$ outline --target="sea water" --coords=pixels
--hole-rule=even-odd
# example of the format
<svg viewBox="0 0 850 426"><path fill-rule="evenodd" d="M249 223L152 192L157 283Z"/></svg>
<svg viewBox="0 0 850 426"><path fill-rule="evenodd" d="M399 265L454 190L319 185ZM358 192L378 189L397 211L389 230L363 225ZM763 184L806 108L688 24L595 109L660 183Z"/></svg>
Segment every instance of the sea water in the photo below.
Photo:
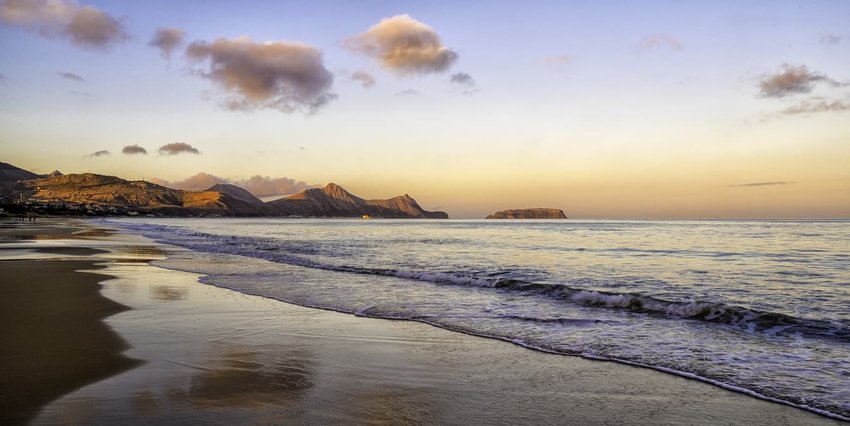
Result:
<svg viewBox="0 0 850 426"><path fill-rule="evenodd" d="M643 366L704 381L745 393L843 419L850 419L850 221L653 221L581 220L543 221L296 219L133 219L108 220L104 222L187 250L161 265L204 273L206 283L302 305L372 317L413 320L464 333L506 340L537 350Z"/></svg>

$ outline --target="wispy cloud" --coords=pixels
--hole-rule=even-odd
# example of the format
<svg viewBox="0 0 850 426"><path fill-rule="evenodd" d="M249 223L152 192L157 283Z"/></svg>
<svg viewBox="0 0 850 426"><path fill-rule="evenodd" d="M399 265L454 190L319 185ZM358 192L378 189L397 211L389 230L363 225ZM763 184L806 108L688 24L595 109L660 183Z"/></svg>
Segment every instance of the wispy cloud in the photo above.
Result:
<svg viewBox="0 0 850 426"><path fill-rule="evenodd" d="M780 98L792 95L809 93L813 90L816 83L824 83L834 87L845 85L820 73L811 71L804 65L795 66L788 64L783 64L778 72L762 75L758 83L759 90L759 95L763 97Z"/></svg>
<svg viewBox="0 0 850 426"><path fill-rule="evenodd" d="M266 176L256 175L246 179L236 180L224 178L203 172L200 172L183 180L177 181L171 181L155 178L150 180L155 183L172 188L195 191L205 190L217 184L232 184L244 188L253 194L258 197L262 197L293 194L314 186L310 185L305 182L286 177L282 177L274 178Z"/></svg>
<svg viewBox="0 0 850 426"><path fill-rule="evenodd" d="M159 28L157 30L148 44L149 46L157 48L164 59L170 59L173 52L183 45L185 42L186 32L177 28Z"/></svg>
<svg viewBox="0 0 850 426"><path fill-rule="evenodd" d="M122 153L128 155L135 155L139 154L143 155L147 155L147 150L144 148L137 145L129 145L122 148Z"/></svg>
<svg viewBox="0 0 850 426"><path fill-rule="evenodd" d="M669 35L663 34L654 34L647 37L641 41L640 47L644 50L652 50L664 48L676 51L681 51L684 47L681 42Z"/></svg>
<svg viewBox="0 0 850 426"><path fill-rule="evenodd" d="M212 42L196 41L189 45L186 51L187 58L197 64L204 64L203 68L197 71L197 75L209 80L231 95L224 101L224 106L231 110L275 109L287 113L298 111L312 114L336 98L330 91L334 78L333 74L325 68L320 49L304 44L281 41L260 43L246 37L231 39L220 38Z"/></svg>
<svg viewBox="0 0 850 426"><path fill-rule="evenodd" d="M412 89L405 89L394 94L397 96L415 96L420 94L418 90Z"/></svg>
<svg viewBox="0 0 850 426"><path fill-rule="evenodd" d="M351 74L351 80L360 83L363 87L368 88L373 87L376 83L375 77L366 72L362 71L357 71Z"/></svg>
<svg viewBox="0 0 850 426"><path fill-rule="evenodd" d="M5 0L0 5L0 21L8 25L16 26L49 38L63 38L78 46L93 49L106 49L112 45L125 41L130 38L123 25L119 20L94 7L82 5L72 0Z"/></svg>
<svg viewBox="0 0 850 426"><path fill-rule="evenodd" d="M832 101L822 100L806 100L796 105L790 106L782 111L781 113L787 115L792 115L825 112L833 112L850 111L850 103L837 100Z"/></svg>
<svg viewBox="0 0 850 426"><path fill-rule="evenodd" d="M184 153L196 154L200 154L199 150L187 143L179 142L177 143L172 143L161 146L158 151L160 155L176 155Z"/></svg>
<svg viewBox="0 0 850 426"><path fill-rule="evenodd" d="M839 100L831 100L813 97L802 101L778 111L764 114L761 121L769 121L786 117L799 115L806 116L811 114L845 112L850 111L850 102Z"/></svg>
<svg viewBox="0 0 850 426"><path fill-rule="evenodd" d="M778 186L795 184L797 181L769 181L765 182L756 182L737 184L727 185L727 187L753 187L774 186Z"/></svg>
<svg viewBox="0 0 850 426"><path fill-rule="evenodd" d="M85 82L85 79L79 75L74 73L66 72L58 72L58 74L61 78L78 82Z"/></svg>
<svg viewBox="0 0 850 426"><path fill-rule="evenodd" d="M458 54L450 48L444 46L439 35L429 26L405 14L383 19L363 33L345 40L342 45L353 51L377 59L384 68L403 75L408 74L427 74L443 72L449 69L458 59Z"/></svg>
<svg viewBox="0 0 850 426"><path fill-rule="evenodd" d="M827 45L837 45L841 43L843 36L831 33L825 33L820 35L820 43Z"/></svg>
<svg viewBox="0 0 850 426"><path fill-rule="evenodd" d="M87 155L87 157L100 157L112 155L111 154L108 150L100 150Z"/></svg>

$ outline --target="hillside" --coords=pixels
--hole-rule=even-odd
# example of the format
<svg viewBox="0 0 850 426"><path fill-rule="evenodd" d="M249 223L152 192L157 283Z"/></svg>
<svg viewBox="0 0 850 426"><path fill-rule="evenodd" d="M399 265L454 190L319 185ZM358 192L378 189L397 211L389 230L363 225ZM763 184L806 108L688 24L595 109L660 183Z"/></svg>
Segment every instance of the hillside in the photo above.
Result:
<svg viewBox="0 0 850 426"><path fill-rule="evenodd" d="M202 191L198 192L177 190L158 185L145 181L129 181L116 177L86 173L82 174L56 175L49 177L24 181L20 183L31 191L30 196L36 200L80 204L95 204L104 206L125 208L176 216L200 214L231 215L259 215L263 209L224 191Z"/></svg>
<svg viewBox="0 0 850 426"><path fill-rule="evenodd" d="M0 184L0 202L16 209L33 209L38 212L52 214L124 214L151 213L169 216L211 215L220 216L270 216L339 217L414 218L448 218L447 213L426 211L408 194L388 199L365 200L350 193L338 185L332 183L322 188L312 188L281 199L266 203L243 188L230 184L216 184L204 191L187 191L174 189L144 181L130 181L117 177L89 173L64 175L58 172L47 175L38 175L5 163L0 163Z"/></svg>
<svg viewBox="0 0 850 426"><path fill-rule="evenodd" d="M421 208L415 200L408 195L400 196L385 200L366 200L350 193L338 185L331 183L322 188L311 188L294 195L267 203L269 214L281 216L297 215L307 217L360 217L366 215L374 217L391 218L449 218L445 212L429 212Z"/></svg>

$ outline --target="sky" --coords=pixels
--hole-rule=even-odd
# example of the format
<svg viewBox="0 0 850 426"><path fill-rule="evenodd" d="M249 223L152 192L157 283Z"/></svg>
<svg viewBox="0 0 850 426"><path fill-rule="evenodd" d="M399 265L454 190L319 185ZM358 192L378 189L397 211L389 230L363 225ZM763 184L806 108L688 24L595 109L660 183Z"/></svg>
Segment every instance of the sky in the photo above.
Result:
<svg viewBox="0 0 850 426"><path fill-rule="evenodd" d="M202 189L222 180L239 184L264 197L334 182L365 198L387 198L408 192L426 209L446 210L452 218L475 218L508 208L553 207L577 218L850 218L850 1L481 1L447 2L391 1L144 1L0 0L0 160L35 172L96 173L148 180L184 189Z"/></svg>

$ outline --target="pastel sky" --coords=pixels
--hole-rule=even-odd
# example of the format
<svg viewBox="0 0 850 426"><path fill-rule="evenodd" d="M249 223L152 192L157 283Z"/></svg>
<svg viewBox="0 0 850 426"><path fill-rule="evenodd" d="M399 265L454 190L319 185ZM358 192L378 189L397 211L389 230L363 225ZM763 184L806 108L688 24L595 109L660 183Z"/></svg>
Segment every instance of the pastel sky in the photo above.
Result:
<svg viewBox="0 0 850 426"><path fill-rule="evenodd" d="M560 207L571 217L850 217L850 1L493 1L433 2L411 1L142 1L0 0L0 160L40 173L58 169L65 173L91 172L189 187L220 180L266 184L263 195L334 182L365 198L385 198L409 192L424 208L445 210L453 217L482 217L498 209L531 207Z"/></svg>

